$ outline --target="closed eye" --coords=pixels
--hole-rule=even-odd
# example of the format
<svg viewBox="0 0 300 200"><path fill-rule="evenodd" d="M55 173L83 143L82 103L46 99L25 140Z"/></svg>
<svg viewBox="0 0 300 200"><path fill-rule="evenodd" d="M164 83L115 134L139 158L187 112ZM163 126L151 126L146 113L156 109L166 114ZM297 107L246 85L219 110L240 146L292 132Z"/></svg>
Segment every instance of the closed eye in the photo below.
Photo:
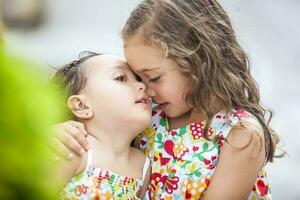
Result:
<svg viewBox="0 0 300 200"><path fill-rule="evenodd" d="M135 78L138 82L142 82L142 81L141 77L136 74L134 74Z"/></svg>
<svg viewBox="0 0 300 200"><path fill-rule="evenodd" d="M158 81L161 77L161 75L154 78L148 80L150 81L148 82L152 82L153 83Z"/></svg>

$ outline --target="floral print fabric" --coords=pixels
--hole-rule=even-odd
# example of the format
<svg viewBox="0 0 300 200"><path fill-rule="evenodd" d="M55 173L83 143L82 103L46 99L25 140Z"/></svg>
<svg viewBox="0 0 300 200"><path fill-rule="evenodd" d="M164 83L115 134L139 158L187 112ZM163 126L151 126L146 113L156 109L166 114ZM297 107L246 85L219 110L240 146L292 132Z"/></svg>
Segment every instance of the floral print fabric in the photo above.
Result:
<svg viewBox="0 0 300 200"><path fill-rule="evenodd" d="M83 200L136 200L140 199L137 196L141 189L143 185L143 181L129 177L118 175L109 171L98 168L92 167L89 163L85 170L78 175L73 177L61 193L60 199ZM143 175L143 180L146 171L150 163L146 158Z"/></svg>
<svg viewBox="0 0 300 200"><path fill-rule="evenodd" d="M168 122L164 113L156 107L153 108L152 125L145 130L139 139L140 149L144 151L152 160L152 167L151 182L144 199L163 200L180 200L184 199L197 200L203 197L213 175L217 164L221 146L225 140L208 140L203 137L205 124L205 121L200 123L193 123L175 130L168 130ZM247 112L238 109L234 109L228 115L224 112L220 112L215 115L208 130L208 137L221 136L225 138L232 128L241 118L254 117ZM266 179L266 174L262 168L251 193L248 199L271 199L270 189Z"/></svg>

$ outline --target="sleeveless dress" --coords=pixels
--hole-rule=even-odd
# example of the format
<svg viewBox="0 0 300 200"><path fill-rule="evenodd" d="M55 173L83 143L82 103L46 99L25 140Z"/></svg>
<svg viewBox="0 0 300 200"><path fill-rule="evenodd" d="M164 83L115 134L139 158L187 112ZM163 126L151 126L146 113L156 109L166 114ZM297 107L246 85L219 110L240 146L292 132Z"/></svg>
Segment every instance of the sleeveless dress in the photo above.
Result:
<svg viewBox="0 0 300 200"><path fill-rule="evenodd" d="M119 175L104 169L96 168L92 166L92 151L88 150L87 166L79 175L72 177L71 181L67 184L63 190L60 195L60 199L83 200L88 200L86 199L95 200L140 200L137 196L142 188L145 176L148 168L150 164L149 158L147 156L143 169L143 173L142 180L124 176Z"/></svg>
<svg viewBox="0 0 300 200"><path fill-rule="evenodd" d="M224 143L224 140L208 140L203 137L205 122L197 123L192 123L186 126L173 130L169 130L167 118L163 112L156 106L153 106L152 121L151 126L146 129L137 140L141 150L145 152L151 159L152 167L151 182L144 199L163 200L182 200L184 199L197 200L202 198L205 192L215 171L222 144ZM230 113L220 112L214 116L208 131L208 136L221 136L226 138L231 129L240 119L250 117L256 119L254 116L247 112L237 109L233 109ZM271 199L271 195L269 185L266 178L266 174L263 167L260 172L249 196L248 200L263 199Z"/></svg>

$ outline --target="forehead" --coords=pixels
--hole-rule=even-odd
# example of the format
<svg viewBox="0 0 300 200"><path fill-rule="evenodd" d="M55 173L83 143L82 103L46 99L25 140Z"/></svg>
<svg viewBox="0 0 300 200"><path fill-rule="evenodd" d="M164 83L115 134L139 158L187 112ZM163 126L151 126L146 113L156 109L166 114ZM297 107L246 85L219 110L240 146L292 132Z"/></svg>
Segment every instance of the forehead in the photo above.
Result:
<svg viewBox="0 0 300 200"><path fill-rule="evenodd" d="M165 53L161 48L146 44L134 39L128 41L124 47L124 53L127 60L127 61L134 72L138 73L157 70L162 66L167 59Z"/></svg>
<svg viewBox="0 0 300 200"><path fill-rule="evenodd" d="M130 70L130 69L126 62L122 59L118 57L110 55L98 55L87 60L85 64L87 73L89 74L93 74L99 72L100 72L103 74L105 74L119 70Z"/></svg>

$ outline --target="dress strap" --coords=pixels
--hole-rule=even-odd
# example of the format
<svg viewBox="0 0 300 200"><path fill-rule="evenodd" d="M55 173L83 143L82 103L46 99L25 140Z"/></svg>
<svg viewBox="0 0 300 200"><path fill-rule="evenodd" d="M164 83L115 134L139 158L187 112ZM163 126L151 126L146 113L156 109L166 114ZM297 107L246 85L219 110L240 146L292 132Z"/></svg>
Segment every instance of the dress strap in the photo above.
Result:
<svg viewBox="0 0 300 200"><path fill-rule="evenodd" d="M145 164L144 163L142 178L143 183L144 181L147 173L148 167L149 169L150 163L151 163L149 158L148 157L147 155L146 157Z"/></svg>
<svg viewBox="0 0 300 200"><path fill-rule="evenodd" d="M92 150L90 149L88 149L87 156L87 166L91 166L93 162Z"/></svg>

